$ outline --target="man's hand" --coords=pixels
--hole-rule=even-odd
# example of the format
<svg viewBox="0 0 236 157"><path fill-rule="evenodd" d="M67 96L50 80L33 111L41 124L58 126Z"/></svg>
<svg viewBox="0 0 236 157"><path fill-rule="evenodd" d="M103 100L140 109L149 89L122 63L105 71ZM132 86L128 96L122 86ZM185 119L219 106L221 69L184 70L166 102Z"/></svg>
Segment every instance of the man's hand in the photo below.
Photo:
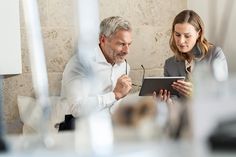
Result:
<svg viewBox="0 0 236 157"><path fill-rule="evenodd" d="M127 75L122 75L122 76L118 78L116 85L113 91L115 95L116 100L120 100L118 99L125 97L130 91L132 87L132 85L131 78Z"/></svg>
<svg viewBox="0 0 236 157"><path fill-rule="evenodd" d="M169 104L173 103L171 98L170 91L164 90L161 89L159 92L158 96L154 90L153 95L154 100L156 100L157 102L160 101L168 102L166 103Z"/></svg>

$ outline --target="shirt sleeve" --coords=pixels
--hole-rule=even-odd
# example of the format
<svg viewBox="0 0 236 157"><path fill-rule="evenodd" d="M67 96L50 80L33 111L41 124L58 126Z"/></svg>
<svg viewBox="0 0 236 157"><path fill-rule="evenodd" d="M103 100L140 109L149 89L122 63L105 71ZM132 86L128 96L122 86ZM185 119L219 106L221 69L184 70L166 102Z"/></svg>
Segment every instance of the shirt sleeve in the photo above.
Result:
<svg viewBox="0 0 236 157"><path fill-rule="evenodd" d="M101 110L105 108L109 108L111 106L116 102L115 95L113 92L107 92L109 93L98 95L100 94L91 94L91 90L94 90L93 87L89 81L81 80L83 79L76 79L72 80L64 86L64 92L65 96L67 99L69 107L69 112L74 116L78 116L91 113L92 112Z"/></svg>
<svg viewBox="0 0 236 157"><path fill-rule="evenodd" d="M228 67L226 58L221 48L220 47L216 47L215 52L214 54L213 52L213 59L212 63L214 75L216 79L216 80L220 81L224 81L227 80L228 76Z"/></svg>
<svg viewBox="0 0 236 157"><path fill-rule="evenodd" d="M168 70L169 60L167 60L169 59L165 60L164 67L164 75L165 77L170 76L168 72Z"/></svg>

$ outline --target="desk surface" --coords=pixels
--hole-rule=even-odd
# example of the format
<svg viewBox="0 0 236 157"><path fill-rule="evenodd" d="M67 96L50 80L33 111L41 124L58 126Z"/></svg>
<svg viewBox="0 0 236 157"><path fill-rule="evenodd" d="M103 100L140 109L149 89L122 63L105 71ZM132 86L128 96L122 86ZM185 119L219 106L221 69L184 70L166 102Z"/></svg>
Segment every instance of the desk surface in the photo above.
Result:
<svg viewBox="0 0 236 157"><path fill-rule="evenodd" d="M52 147L48 148L44 145L40 136L33 135L29 136L7 136L6 140L9 146L9 151L5 153L0 153L0 156L12 157L15 156L25 157L29 156L31 157L54 156L58 156L56 157L65 156L71 157L76 156L101 156L130 157L154 157L158 156L165 157L218 157L235 157L236 153L222 152L213 152L209 150L205 144L184 140L180 140L176 141L164 138L144 140L138 139L126 139L118 140L114 139L114 142L111 150L105 154L100 154L90 153L93 151L85 151L85 147L80 149L76 141L76 132L66 132L61 134L54 134L49 136L54 139L54 144ZM93 150L89 148L88 150Z"/></svg>

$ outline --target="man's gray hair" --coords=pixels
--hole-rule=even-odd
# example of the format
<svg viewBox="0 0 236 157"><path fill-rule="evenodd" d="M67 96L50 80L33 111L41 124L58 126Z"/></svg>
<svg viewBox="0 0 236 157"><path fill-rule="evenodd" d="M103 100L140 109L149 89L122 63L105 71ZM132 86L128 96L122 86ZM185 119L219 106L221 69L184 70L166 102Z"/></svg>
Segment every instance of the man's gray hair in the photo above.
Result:
<svg viewBox="0 0 236 157"><path fill-rule="evenodd" d="M107 37L111 37L113 35L119 30L125 30L130 31L132 30L130 22L126 20L121 17L117 16L114 16L106 18L100 23L100 30L99 37L101 37L103 35Z"/></svg>

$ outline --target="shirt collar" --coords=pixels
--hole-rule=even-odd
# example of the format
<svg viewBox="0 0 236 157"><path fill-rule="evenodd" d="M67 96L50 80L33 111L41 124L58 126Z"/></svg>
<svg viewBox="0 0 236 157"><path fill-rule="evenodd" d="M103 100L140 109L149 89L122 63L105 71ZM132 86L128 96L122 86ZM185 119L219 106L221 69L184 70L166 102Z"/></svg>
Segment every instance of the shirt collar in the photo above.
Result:
<svg viewBox="0 0 236 157"><path fill-rule="evenodd" d="M193 59L190 63L186 60L185 59L185 63L186 71L189 73L191 73L194 67L194 61Z"/></svg>
<svg viewBox="0 0 236 157"><path fill-rule="evenodd" d="M96 53L95 58L96 62L104 62L102 63L106 62L107 64L107 62L100 47L101 46L97 46L95 52L96 50Z"/></svg>

